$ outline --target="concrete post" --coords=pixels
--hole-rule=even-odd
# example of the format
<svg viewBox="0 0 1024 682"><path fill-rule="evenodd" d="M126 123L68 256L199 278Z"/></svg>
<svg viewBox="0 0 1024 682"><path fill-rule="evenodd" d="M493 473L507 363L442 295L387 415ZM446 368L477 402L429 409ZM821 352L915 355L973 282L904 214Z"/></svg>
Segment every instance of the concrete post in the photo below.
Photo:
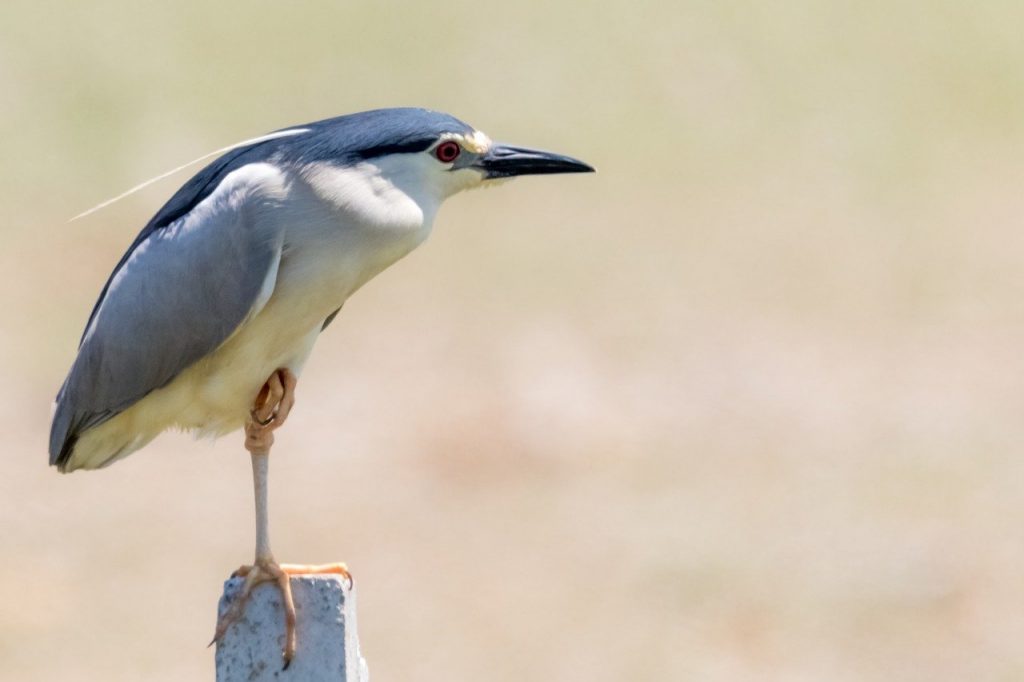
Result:
<svg viewBox="0 0 1024 682"><path fill-rule="evenodd" d="M279 590L272 583L264 583L254 589L242 618L230 627L216 649L216 682L253 682L293 680L297 682L368 682L368 671L359 649L356 622L355 592L342 577L331 575L311 575L290 578L297 617L297 653L288 669L283 671L282 652L284 641L284 614ZM218 609L219 616L225 612L242 587L243 579L233 578L226 581Z"/></svg>

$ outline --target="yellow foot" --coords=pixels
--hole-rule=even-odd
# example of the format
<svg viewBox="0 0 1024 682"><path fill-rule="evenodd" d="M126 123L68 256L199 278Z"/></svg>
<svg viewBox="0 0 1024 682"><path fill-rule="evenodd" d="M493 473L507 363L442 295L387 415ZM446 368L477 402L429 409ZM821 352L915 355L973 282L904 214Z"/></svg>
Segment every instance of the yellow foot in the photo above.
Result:
<svg viewBox="0 0 1024 682"><path fill-rule="evenodd" d="M318 565L278 564L272 559L260 561L251 566L242 566L232 574L232 577L245 577L245 582L240 593L229 608L218 621L212 643L220 642L231 625L239 620L244 613L246 604L255 586L264 582L275 582L281 590L285 615L285 647L283 652L284 666L286 670L295 654L297 645L295 608L290 586L289 575L337 574L343 576L351 587L354 583L345 563L337 563Z"/></svg>

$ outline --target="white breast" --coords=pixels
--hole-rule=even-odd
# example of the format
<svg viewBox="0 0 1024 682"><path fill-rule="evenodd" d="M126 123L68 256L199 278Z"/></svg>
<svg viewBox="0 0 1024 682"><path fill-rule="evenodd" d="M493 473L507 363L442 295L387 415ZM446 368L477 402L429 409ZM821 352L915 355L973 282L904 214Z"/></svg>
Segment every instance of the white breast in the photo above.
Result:
<svg viewBox="0 0 1024 682"><path fill-rule="evenodd" d="M410 195L384 161L383 165L366 163L344 169L325 164L308 165L299 172L290 190L290 197L281 210L288 225L282 257L273 292L265 307L213 354L197 366L199 400L194 400L178 422L183 426L218 433L235 428L246 415L259 388L273 370L286 366L299 375L326 317L339 308L359 287L420 244L427 237L438 205Z"/></svg>

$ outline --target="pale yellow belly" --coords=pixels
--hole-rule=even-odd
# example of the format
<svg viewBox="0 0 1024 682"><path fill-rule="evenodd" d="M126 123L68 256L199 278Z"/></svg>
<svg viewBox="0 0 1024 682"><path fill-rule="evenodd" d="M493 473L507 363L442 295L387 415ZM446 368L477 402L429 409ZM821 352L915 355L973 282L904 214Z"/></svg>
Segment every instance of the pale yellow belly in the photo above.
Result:
<svg viewBox="0 0 1024 682"><path fill-rule="evenodd" d="M185 370L165 387L155 390L116 416L83 434L76 445L70 468L94 468L110 464L143 446L164 430L175 428L193 432L198 436L220 436L242 426L263 383L277 369L288 368L298 376L319 334L325 315L304 305L284 305L285 301L271 299L266 308L245 324L218 349Z"/></svg>

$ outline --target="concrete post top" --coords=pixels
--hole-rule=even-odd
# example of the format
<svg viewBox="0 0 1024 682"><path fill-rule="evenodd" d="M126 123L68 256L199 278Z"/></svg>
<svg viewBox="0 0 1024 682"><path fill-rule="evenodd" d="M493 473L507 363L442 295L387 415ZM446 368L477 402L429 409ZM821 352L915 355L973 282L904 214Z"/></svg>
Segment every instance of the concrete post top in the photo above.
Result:
<svg viewBox="0 0 1024 682"><path fill-rule="evenodd" d="M284 612L280 591L273 583L264 583L254 588L242 617L229 628L216 650L216 682L252 682L293 680L297 682L368 682L368 670L360 653L356 625L355 591L342 576L325 574L291 577L291 584L297 619L297 652L288 670L283 670L282 653L285 635ZM240 593L244 578L231 578L225 582L217 614L222 615Z"/></svg>

